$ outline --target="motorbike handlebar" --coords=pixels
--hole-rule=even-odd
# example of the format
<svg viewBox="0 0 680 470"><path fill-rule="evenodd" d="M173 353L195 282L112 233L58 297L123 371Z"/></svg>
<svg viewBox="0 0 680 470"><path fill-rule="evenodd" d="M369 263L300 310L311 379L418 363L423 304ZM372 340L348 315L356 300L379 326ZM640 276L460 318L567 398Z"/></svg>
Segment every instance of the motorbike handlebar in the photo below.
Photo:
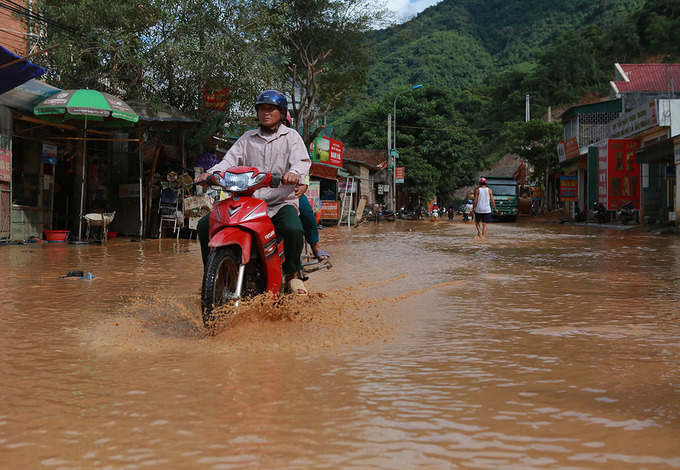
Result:
<svg viewBox="0 0 680 470"><path fill-rule="evenodd" d="M278 173L272 173L272 177L270 185L269 184L270 188L277 188L281 183L282 179L282 175Z"/></svg>

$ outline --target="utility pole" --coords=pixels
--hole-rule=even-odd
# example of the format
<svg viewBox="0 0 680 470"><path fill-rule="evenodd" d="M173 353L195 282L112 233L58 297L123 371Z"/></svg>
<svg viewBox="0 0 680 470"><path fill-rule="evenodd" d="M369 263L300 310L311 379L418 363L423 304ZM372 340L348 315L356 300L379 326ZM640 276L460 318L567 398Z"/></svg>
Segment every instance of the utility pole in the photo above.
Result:
<svg viewBox="0 0 680 470"><path fill-rule="evenodd" d="M526 94L525 97L525 122L529 122L530 120L530 94Z"/></svg>

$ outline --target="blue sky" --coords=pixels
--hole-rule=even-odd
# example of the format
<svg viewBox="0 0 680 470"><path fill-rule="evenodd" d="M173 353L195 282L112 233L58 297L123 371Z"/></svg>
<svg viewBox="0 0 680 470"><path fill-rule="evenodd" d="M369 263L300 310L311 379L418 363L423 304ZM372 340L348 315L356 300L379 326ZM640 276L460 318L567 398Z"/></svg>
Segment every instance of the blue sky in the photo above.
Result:
<svg viewBox="0 0 680 470"><path fill-rule="evenodd" d="M386 3L387 8L397 13L401 18L407 19L419 13L428 7L438 3L442 0L387 0Z"/></svg>

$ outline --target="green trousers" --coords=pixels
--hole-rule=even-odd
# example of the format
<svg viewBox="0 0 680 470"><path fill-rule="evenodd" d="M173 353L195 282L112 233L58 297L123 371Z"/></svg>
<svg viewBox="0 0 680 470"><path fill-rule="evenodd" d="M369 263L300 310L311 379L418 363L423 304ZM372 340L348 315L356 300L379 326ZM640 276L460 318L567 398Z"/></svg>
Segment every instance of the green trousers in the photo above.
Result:
<svg viewBox="0 0 680 470"><path fill-rule="evenodd" d="M302 251L304 247L304 232L298 212L293 205L286 205L280 209L272 219L277 236L283 238L284 242L284 247L285 261L282 267L284 273L289 274L296 272L302 269L302 265L300 260ZM206 215L199 220L197 225L197 229L204 266L206 264L210 251L208 246L209 240L209 215Z"/></svg>

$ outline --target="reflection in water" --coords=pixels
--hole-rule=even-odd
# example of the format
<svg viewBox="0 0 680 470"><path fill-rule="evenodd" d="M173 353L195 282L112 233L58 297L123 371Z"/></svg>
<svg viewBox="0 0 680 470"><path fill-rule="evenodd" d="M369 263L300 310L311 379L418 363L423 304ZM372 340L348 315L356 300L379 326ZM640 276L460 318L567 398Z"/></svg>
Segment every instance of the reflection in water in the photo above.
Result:
<svg viewBox="0 0 680 470"><path fill-rule="evenodd" d="M308 281L309 299L286 299L275 306L265 300L253 301L213 336L206 335L199 318L200 254L196 241L170 239L137 243L118 238L105 245L16 245L0 247L0 269L6 273L0 328L0 387L3 407L0 411L0 468L126 468L171 466L185 468L680 468L680 379L678 305L680 278L680 244L678 238L649 234L637 227L627 230L535 224L491 224L487 241L476 240L470 224L396 221L390 224L367 224L356 229L330 228L321 233L324 246L333 255L333 270L317 273ZM70 269L93 273L96 279L62 278Z"/></svg>

